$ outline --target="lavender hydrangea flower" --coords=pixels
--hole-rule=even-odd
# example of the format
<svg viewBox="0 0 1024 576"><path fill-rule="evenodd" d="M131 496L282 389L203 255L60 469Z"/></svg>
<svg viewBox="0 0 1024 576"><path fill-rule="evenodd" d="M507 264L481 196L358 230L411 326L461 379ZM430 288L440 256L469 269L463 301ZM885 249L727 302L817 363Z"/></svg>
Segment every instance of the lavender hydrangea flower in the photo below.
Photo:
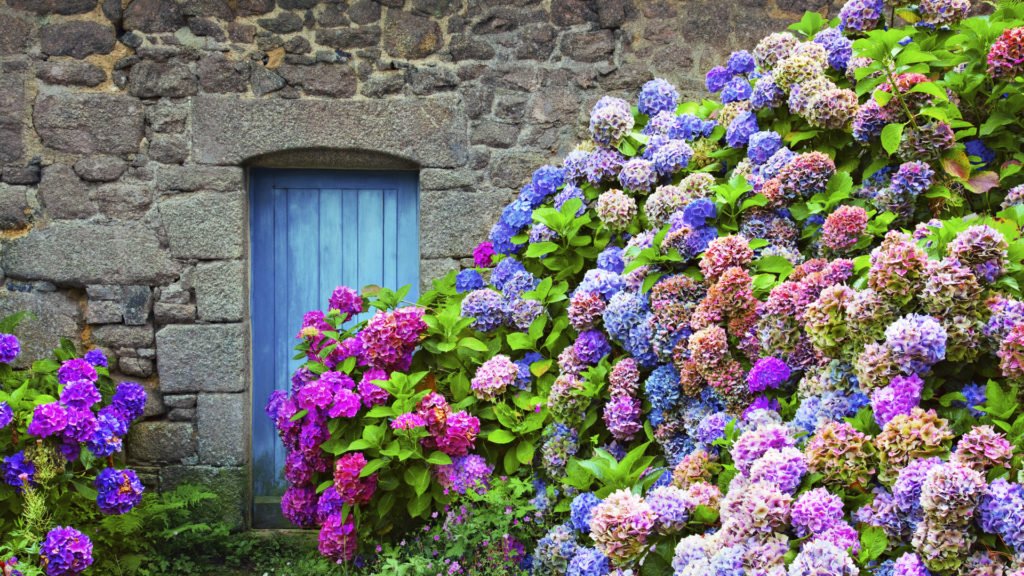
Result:
<svg viewBox="0 0 1024 576"><path fill-rule="evenodd" d="M573 346L575 352L578 358L585 363L593 365L598 363L602 358L611 352L611 347L602 331L596 330L589 330L581 333L577 338Z"/></svg>
<svg viewBox="0 0 1024 576"><path fill-rule="evenodd" d="M794 502L791 512L793 525L799 538L824 533L842 520L843 516L843 500L826 489L819 487L804 493Z"/></svg>
<svg viewBox="0 0 1024 576"><path fill-rule="evenodd" d="M757 80L754 85L750 98L751 109L758 110L766 108L773 109L781 106L785 98L785 93L775 82L772 74L767 74Z"/></svg>
<svg viewBox="0 0 1024 576"><path fill-rule="evenodd" d="M580 547L569 563L565 576L604 576L609 573L611 566L608 558L595 548Z"/></svg>
<svg viewBox="0 0 1024 576"><path fill-rule="evenodd" d="M753 89L748 79L741 76L737 76L730 79L722 89L720 98L722 103L728 103L748 100L752 94Z"/></svg>
<svg viewBox="0 0 1024 576"><path fill-rule="evenodd" d="M823 540L814 540L805 544L788 569L788 576L814 576L827 574L831 576L855 576L860 573L852 559L846 552L830 542Z"/></svg>
<svg viewBox="0 0 1024 576"><path fill-rule="evenodd" d="M619 181L625 190L641 192L647 193L657 182L657 173L655 169L654 163L640 158L635 158L628 161L623 165L619 175Z"/></svg>
<svg viewBox="0 0 1024 576"><path fill-rule="evenodd" d="M748 146L747 155L754 164L763 164L782 147L782 142L781 135L774 131L760 131L751 135L748 141Z"/></svg>
<svg viewBox="0 0 1024 576"><path fill-rule="evenodd" d="M755 61L753 55L749 52L745 50L733 51L727 62L727 69L734 74L738 75L743 74L749 74L755 70Z"/></svg>
<svg viewBox="0 0 1024 576"><path fill-rule="evenodd" d="M839 13L840 22L839 29L843 31L849 30L857 32L866 32L875 28L882 15L884 4L883 0L849 0L841 9Z"/></svg>
<svg viewBox="0 0 1024 576"><path fill-rule="evenodd" d="M4 363L11 364L20 352L21 348L18 338L12 334L0 333L0 363Z"/></svg>
<svg viewBox="0 0 1024 576"><path fill-rule="evenodd" d="M463 317L474 318L472 327L483 332L488 332L496 329L504 324L507 320L506 303L504 297L499 293L490 289L482 289L473 291L466 295L461 304L461 313Z"/></svg>
<svg viewBox="0 0 1024 576"><path fill-rule="evenodd" d="M885 342L892 354L894 362L906 374L926 374L933 365L945 358L947 335L946 331L940 323L930 316L915 314L910 314L899 319L888 327L885 332Z"/></svg>
<svg viewBox="0 0 1024 576"><path fill-rule="evenodd" d="M660 175L669 175L685 168L689 163L694 153L689 144L682 140L672 140L670 139L653 153L652 158L655 170Z"/></svg>
<svg viewBox="0 0 1024 576"><path fill-rule="evenodd" d="M73 576L81 573L93 564L93 545L88 536L73 528L69 527L58 526L48 532L40 547L41 562L47 576Z"/></svg>
<svg viewBox="0 0 1024 576"><path fill-rule="evenodd" d="M123 514L128 512L141 502L144 488L135 472L129 469L120 470L112 468L106 468L97 475L93 485L98 489L97 504L103 514Z"/></svg>
<svg viewBox="0 0 1024 576"><path fill-rule="evenodd" d="M673 112L678 104L679 94L675 87L664 79L656 78L647 82L642 87L638 99L638 109L641 113L652 117L656 115L660 112L667 111Z"/></svg>

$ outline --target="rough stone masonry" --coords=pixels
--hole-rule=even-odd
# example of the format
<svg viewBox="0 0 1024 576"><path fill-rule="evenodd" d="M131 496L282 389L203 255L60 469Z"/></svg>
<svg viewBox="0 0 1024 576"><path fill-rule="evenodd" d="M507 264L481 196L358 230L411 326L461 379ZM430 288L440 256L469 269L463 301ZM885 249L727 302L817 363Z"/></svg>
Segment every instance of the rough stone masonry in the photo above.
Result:
<svg viewBox="0 0 1024 576"><path fill-rule="evenodd" d="M419 169L421 188L421 276L425 282L460 265L535 167L564 155L582 138L588 108L603 94L631 97L644 81L660 75L693 97L703 90L703 71L808 10L831 10L818 0L209 0L3 0L0 15L0 315L27 309L36 315L22 327L26 360L46 354L62 336L109 353L116 377L142 381L150 392L146 415L130 435L126 452L151 486L203 481L221 493L225 517L241 527L248 509L250 424L245 167L266 162L339 168L413 166Z"/></svg>

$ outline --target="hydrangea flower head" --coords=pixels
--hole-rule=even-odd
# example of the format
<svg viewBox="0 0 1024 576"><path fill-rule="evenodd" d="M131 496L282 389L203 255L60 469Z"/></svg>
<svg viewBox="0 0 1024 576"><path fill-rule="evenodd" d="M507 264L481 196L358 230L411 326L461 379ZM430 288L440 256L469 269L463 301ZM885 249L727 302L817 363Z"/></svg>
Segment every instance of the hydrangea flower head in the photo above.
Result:
<svg viewBox="0 0 1024 576"><path fill-rule="evenodd" d="M141 502L144 489L143 485L134 471L129 469L120 470L112 468L106 468L97 475L94 484L98 491L97 504L103 514L123 514L128 512Z"/></svg>
<svg viewBox="0 0 1024 576"><path fill-rule="evenodd" d="M103 351L97 348L88 351L83 357L84 360L95 367L108 367L108 360Z"/></svg>
<svg viewBox="0 0 1024 576"><path fill-rule="evenodd" d="M98 376L93 365L81 358L74 358L64 362L58 370L58 381L62 384L67 384L70 382L81 380L86 380L90 382L96 382Z"/></svg>
<svg viewBox="0 0 1024 576"><path fill-rule="evenodd" d="M1005 30L992 46L987 58L989 74L995 78L1010 78L1024 74L1024 26Z"/></svg>
<svg viewBox="0 0 1024 576"><path fill-rule="evenodd" d="M673 85L665 80L660 78L656 78L645 83L642 87L638 99L638 110L642 113L652 117L663 111L674 112L679 100L679 93Z"/></svg>
<svg viewBox="0 0 1024 576"><path fill-rule="evenodd" d="M477 370L471 382L471 386L476 397L483 400L494 400L504 392L509 386L513 385L518 375L518 368L508 356L499 354L482 364Z"/></svg>
<svg viewBox="0 0 1024 576"><path fill-rule="evenodd" d="M633 127L635 122L628 103L623 100L606 96L600 99L595 105L591 112L590 119L590 131L593 141L601 146L614 147Z"/></svg>
<svg viewBox="0 0 1024 576"><path fill-rule="evenodd" d="M591 492L583 492L576 496L572 501L570 507L570 523L573 528L582 533L589 534L591 517L594 509L597 505L601 503L601 499Z"/></svg>
<svg viewBox="0 0 1024 576"><path fill-rule="evenodd" d="M0 333L0 363L4 363L11 364L21 351L20 344L18 338L12 334Z"/></svg>
<svg viewBox="0 0 1024 576"><path fill-rule="evenodd" d="M594 508L591 519L591 536L597 548L615 564L622 564L632 560L642 553L656 520L656 515L649 505L640 497L627 490L617 490Z"/></svg>
<svg viewBox="0 0 1024 576"><path fill-rule="evenodd" d="M93 545L88 536L71 527L57 526L48 532L39 549L42 565L47 576L73 576L81 573L93 564Z"/></svg>

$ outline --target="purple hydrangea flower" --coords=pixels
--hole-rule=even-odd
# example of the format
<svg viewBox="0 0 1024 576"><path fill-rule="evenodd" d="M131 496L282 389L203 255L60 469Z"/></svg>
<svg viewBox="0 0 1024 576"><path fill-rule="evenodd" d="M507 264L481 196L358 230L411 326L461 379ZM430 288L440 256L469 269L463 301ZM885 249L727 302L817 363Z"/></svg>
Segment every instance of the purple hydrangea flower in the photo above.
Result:
<svg viewBox="0 0 1024 576"><path fill-rule="evenodd" d="M70 382L81 380L86 380L90 382L95 382L98 377L94 367L84 359L76 358L65 361L58 370L58 379L61 384L66 384Z"/></svg>
<svg viewBox="0 0 1024 576"><path fill-rule="evenodd" d="M60 403L69 408L82 409L88 409L98 402L102 399L101 395L95 384L87 380L78 380L67 383L60 394Z"/></svg>
<svg viewBox="0 0 1024 576"><path fill-rule="evenodd" d="M908 377L898 376L892 379L888 385L872 392L871 403L876 422L881 428L897 415L908 414L919 405L924 383L916 373Z"/></svg>
<svg viewBox="0 0 1024 576"><path fill-rule="evenodd" d="M804 493L794 502L791 512L793 525L799 537L821 534L825 532L841 521L843 517L843 500L826 489L818 487Z"/></svg>
<svg viewBox="0 0 1024 576"><path fill-rule="evenodd" d="M588 364L595 365L605 356L611 352L611 347L602 331L598 330L588 330L579 334L573 346L573 349L577 357L582 361Z"/></svg>
<svg viewBox="0 0 1024 576"><path fill-rule="evenodd" d="M355 290L346 286L338 286L334 290L329 298L329 310L336 310L341 313L344 318L347 318L362 311L363 301L359 293Z"/></svg>
<svg viewBox="0 0 1024 576"><path fill-rule="evenodd" d="M108 367L108 359L102 350L98 349L91 349L84 355L83 359L94 367Z"/></svg>
<svg viewBox="0 0 1024 576"><path fill-rule="evenodd" d="M12 334L0 333L0 363L12 363L21 350L18 338Z"/></svg>
<svg viewBox="0 0 1024 576"><path fill-rule="evenodd" d="M20 493L23 486L34 484L35 465L30 461L26 460L24 451L20 451L10 456L4 457L3 462L3 471L4 481L9 485L13 487Z"/></svg>
<svg viewBox="0 0 1024 576"><path fill-rule="evenodd" d="M850 30L860 32L866 32L874 29L882 15L884 4L883 0L849 0L842 8L839 13L840 21L839 29L843 31Z"/></svg>
<svg viewBox="0 0 1024 576"><path fill-rule="evenodd" d="M472 328L485 332L493 331L507 322L506 300L500 293L490 289L481 289L473 291L466 295L461 304L461 313L463 317L474 318Z"/></svg>
<svg viewBox="0 0 1024 576"><path fill-rule="evenodd" d="M936 320L930 316L917 314L910 314L899 319L888 327L885 332L885 343L891 352L896 365L906 374L923 374L928 372L933 365L945 358L947 336L945 328Z"/></svg>
<svg viewBox="0 0 1024 576"><path fill-rule="evenodd" d="M144 488L136 473L129 469L120 470L112 468L106 468L97 475L93 485L98 489L97 504L102 513L110 515L127 513L141 502Z"/></svg>
<svg viewBox="0 0 1024 576"><path fill-rule="evenodd" d="M688 165L693 153L693 149L683 140L672 140L670 139L653 153L652 158L655 170L659 175L668 175L683 169Z"/></svg>
<svg viewBox="0 0 1024 576"><path fill-rule="evenodd" d="M92 543L88 536L73 528L69 527L58 526L48 532L40 547L41 561L47 576L73 576L81 573L93 564L92 554L93 550Z"/></svg>
<svg viewBox="0 0 1024 576"><path fill-rule="evenodd" d="M2 429L9 425L14 419L13 409L5 402L0 402L0 429Z"/></svg>
<svg viewBox="0 0 1024 576"><path fill-rule="evenodd" d="M852 41L844 36L842 32L839 28L825 28L816 34L813 42L819 44L826 48L829 65L835 70L841 72L845 72L852 54Z"/></svg>
<svg viewBox="0 0 1024 576"><path fill-rule="evenodd" d="M757 393L770 389L776 389L790 377L790 367L783 361L774 357L766 357L758 360L751 369L747 376L747 381L750 392Z"/></svg>
<svg viewBox="0 0 1024 576"><path fill-rule="evenodd" d="M68 418L67 409L56 402L42 404L35 407L32 420L27 429L28 434L41 438L45 438L61 432L66 427Z"/></svg>
<svg viewBox="0 0 1024 576"><path fill-rule="evenodd" d="M706 87L709 92L716 93L722 90L728 82L735 74L724 66L716 66L707 72L705 82Z"/></svg>
<svg viewBox="0 0 1024 576"><path fill-rule="evenodd" d="M920 161L912 161L901 164L896 173L892 175L891 182L891 186L897 195L905 195L911 198L915 198L929 189L932 183L934 175L934 171L927 163Z"/></svg>
<svg viewBox="0 0 1024 576"><path fill-rule="evenodd" d="M783 102L785 98L785 93L775 82L772 76L769 74L758 79L755 83L750 99L751 107L755 110L759 110L765 108L773 109L779 107Z"/></svg>
<svg viewBox="0 0 1024 576"><path fill-rule="evenodd" d="M585 196L581 188L569 182L554 198L554 207L559 210L563 207L565 203L572 199L577 199L581 201L580 207L577 209L576 216L581 216L586 210L586 203Z"/></svg>

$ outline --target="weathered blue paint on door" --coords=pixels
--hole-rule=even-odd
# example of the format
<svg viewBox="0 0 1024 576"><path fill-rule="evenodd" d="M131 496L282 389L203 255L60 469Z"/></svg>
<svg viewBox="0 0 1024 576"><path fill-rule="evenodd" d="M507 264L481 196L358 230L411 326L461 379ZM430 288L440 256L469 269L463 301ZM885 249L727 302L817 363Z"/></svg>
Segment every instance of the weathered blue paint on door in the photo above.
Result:
<svg viewBox="0 0 1024 576"><path fill-rule="evenodd" d="M251 317L253 416L252 426L254 525L266 527L283 525L278 499L287 485L283 477L284 449L263 409L272 390L290 388L290 376L302 361L291 359L304 312L324 308L332 288L342 284L358 288L371 284L392 288L411 285L410 298L417 296L419 277L418 219L418 184L415 172L397 172L253 169L250 174L250 197Z"/></svg>

